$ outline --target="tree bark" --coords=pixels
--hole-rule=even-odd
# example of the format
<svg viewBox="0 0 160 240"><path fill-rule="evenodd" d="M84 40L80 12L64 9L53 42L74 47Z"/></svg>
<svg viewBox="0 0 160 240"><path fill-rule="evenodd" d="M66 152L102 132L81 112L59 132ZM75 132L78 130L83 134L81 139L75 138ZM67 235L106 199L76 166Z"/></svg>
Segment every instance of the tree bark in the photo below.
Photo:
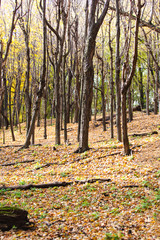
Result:
<svg viewBox="0 0 160 240"><path fill-rule="evenodd" d="M31 136L34 130L36 118L39 110L41 99L43 95L43 91L45 86L46 66L46 43L47 39L46 30L46 23L45 19L46 9L46 0L43 0L43 68L41 78L39 89L39 91L38 91L35 104L32 118L30 127L27 135L26 140L24 144L21 149L29 147L30 143Z"/></svg>
<svg viewBox="0 0 160 240"><path fill-rule="evenodd" d="M123 139L124 153L127 155L131 154L130 153L129 142L128 137L127 126L126 107L126 98L127 90L128 90L130 86L135 72L137 60L138 54L138 39L139 25L141 13L141 8L143 7L141 4L141 0L138 0L138 10L136 22L135 28L134 45L134 51L132 63L131 69L129 75L128 72L128 62L126 62L124 63L123 70L123 77L122 96L122 123L123 135ZM128 51L126 54L126 61L128 60Z"/></svg>
<svg viewBox="0 0 160 240"><path fill-rule="evenodd" d="M113 123L113 109L114 93L114 89L113 74L113 50L111 42L111 30L110 28L111 22L110 20L109 29L109 40L110 56L110 125L111 129L110 132L111 138L114 138Z"/></svg>
<svg viewBox="0 0 160 240"><path fill-rule="evenodd" d="M117 137L118 141L122 142L121 131L121 88L120 71L120 49L119 51L120 45L120 15L119 11L120 5L119 7L120 1L121 0L116 0L116 55L115 68L116 72L115 74L116 92L116 119L117 133Z"/></svg>
<svg viewBox="0 0 160 240"><path fill-rule="evenodd" d="M79 147L78 152L83 152L89 149L88 142L88 137L89 123L91 108L93 92L94 71L93 62L93 58L95 51L95 41L100 27L108 10L109 2L109 0L105 2L105 5L101 15L98 19L96 23L95 22L95 14L98 1L96 0L97 1L92 0L91 2L91 6L89 20L89 27L85 45L83 65L84 77L84 83L82 95L82 110L81 115L80 130Z"/></svg>

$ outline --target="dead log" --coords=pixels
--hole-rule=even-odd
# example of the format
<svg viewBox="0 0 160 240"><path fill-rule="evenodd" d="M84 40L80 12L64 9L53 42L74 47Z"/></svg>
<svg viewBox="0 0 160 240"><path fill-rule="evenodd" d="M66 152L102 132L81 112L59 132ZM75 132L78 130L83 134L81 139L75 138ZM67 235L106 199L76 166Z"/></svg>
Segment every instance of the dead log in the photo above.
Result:
<svg viewBox="0 0 160 240"><path fill-rule="evenodd" d="M12 148L17 147L22 147L24 145L7 145L3 146L0 146L0 150L2 148L7 148L14 147ZM34 145L30 145L33 146L42 146L42 144L32 144Z"/></svg>
<svg viewBox="0 0 160 240"><path fill-rule="evenodd" d="M33 162L36 160L24 160L26 161L22 161L11 163L7 163L0 165L1 166L10 166L20 164Z"/></svg>
<svg viewBox="0 0 160 240"><path fill-rule="evenodd" d="M122 188L139 188L141 186L137 185L124 185L126 186L122 186Z"/></svg>
<svg viewBox="0 0 160 240"><path fill-rule="evenodd" d="M35 170L38 170L43 168L48 167L52 165L57 165L61 163L58 162L54 162L56 163L47 163L41 166L34 169ZM31 171L27 171L29 172L33 171L33 170L29 170Z"/></svg>
<svg viewBox="0 0 160 240"><path fill-rule="evenodd" d="M18 189L23 190L27 190L33 188L44 188L55 187L59 187L63 186L63 187L75 184L79 184L92 183L98 182L100 183L105 182L109 182L112 180L110 179L91 179L87 180L78 180L70 182L53 182L49 183L35 184L22 185L12 186L8 186L2 185L4 186L0 187L0 191L1 189L5 189L9 191L10 190L16 190Z"/></svg>
<svg viewBox="0 0 160 240"><path fill-rule="evenodd" d="M103 155L101 156L96 158L96 159L100 159L105 157L117 155L123 153L121 152L112 152L114 153Z"/></svg>
<svg viewBox="0 0 160 240"><path fill-rule="evenodd" d="M16 207L11 207L8 206L4 207L0 207L0 229L3 231L10 230L14 225L16 228L20 228L25 229L29 228L31 223L29 221L28 216L27 218L28 213L27 211Z"/></svg>
<svg viewBox="0 0 160 240"><path fill-rule="evenodd" d="M143 136L147 136L157 134L159 133L156 131L154 131L150 133L135 133L128 136L130 136L134 137Z"/></svg>

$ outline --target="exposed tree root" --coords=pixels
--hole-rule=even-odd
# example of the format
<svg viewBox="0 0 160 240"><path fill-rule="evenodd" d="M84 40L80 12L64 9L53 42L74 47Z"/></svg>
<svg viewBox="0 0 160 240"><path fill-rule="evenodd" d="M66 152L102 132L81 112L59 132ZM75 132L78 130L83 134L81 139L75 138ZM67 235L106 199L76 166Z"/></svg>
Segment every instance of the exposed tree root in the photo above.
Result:
<svg viewBox="0 0 160 240"><path fill-rule="evenodd" d="M88 179L90 180L85 180L68 182L56 182L37 184L20 185L14 186L7 186L7 188L4 184L1 188L0 186L0 190L3 189L11 190L15 190L19 189L22 190L27 190L33 188L46 188L55 187L59 187L63 186L63 187L75 184L79 184L92 183L98 182L101 183L105 182L109 182L112 180L110 179Z"/></svg>

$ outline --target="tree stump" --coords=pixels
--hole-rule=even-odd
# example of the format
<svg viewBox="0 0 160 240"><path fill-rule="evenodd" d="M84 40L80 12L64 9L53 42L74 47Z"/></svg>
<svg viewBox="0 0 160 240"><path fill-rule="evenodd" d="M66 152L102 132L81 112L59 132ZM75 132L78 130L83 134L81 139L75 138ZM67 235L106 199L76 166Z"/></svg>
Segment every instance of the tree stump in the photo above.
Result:
<svg viewBox="0 0 160 240"><path fill-rule="evenodd" d="M27 211L16 207L11 207L7 206L5 207L0 207L0 230L4 231L9 230L14 226L17 228L21 228L23 229L28 228L30 223L28 217L27 218L28 213Z"/></svg>

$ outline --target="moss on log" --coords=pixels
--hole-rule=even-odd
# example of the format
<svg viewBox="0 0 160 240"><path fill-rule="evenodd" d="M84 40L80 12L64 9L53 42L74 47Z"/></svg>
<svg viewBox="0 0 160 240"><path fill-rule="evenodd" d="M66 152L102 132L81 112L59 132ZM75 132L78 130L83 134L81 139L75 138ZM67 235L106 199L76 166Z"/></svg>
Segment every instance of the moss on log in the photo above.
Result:
<svg viewBox="0 0 160 240"><path fill-rule="evenodd" d="M4 207L0 207L0 230L5 231L11 229L14 225L17 228L25 228L29 227L30 223L28 217L27 218L28 213L27 211L16 207L11 207L8 206Z"/></svg>

